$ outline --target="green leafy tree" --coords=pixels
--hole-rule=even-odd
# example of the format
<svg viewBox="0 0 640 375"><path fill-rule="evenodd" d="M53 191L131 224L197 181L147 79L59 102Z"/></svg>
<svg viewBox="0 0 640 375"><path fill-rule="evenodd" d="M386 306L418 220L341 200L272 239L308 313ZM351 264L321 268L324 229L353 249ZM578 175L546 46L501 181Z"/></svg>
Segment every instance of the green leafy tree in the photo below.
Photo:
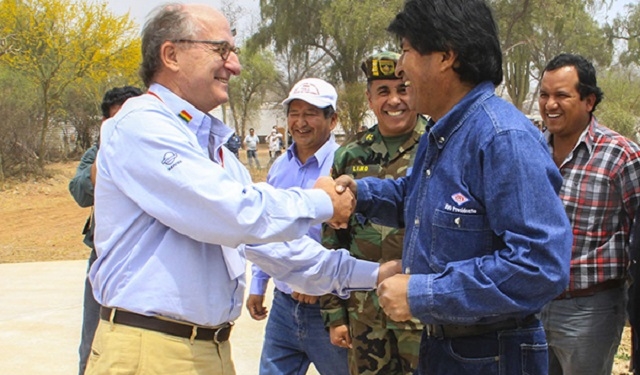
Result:
<svg viewBox="0 0 640 375"><path fill-rule="evenodd" d="M276 79L275 86L270 89L277 99L281 99L286 98L293 87L297 82L305 78L320 77L325 77L330 60L324 53L312 50L305 53L296 54L292 53L292 46L290 45L284 50L276 53L275 58L276 67L279 73Z"/></svg>
<svg viewBox="0 0 640 375"><path fill-rule="evenodd" d="M388 48L393 41L386 31L386 27L401 8L403 0L302 0L293 2L288 0L260 0L262 26L253 39L263 45L273 45L277 52L288 50L291 55L303 55L310 52L326 54L329 60L327 81L342 82L344 93L351 93L356 84L364 79L360 70L360 63L375 50ZM365 112L357 112L365 107L354 102L344 106L340 111L347 111L342 115L341 122L348 134L354 132L360 124ZM366 102L362 90L356 101ZM352 95L346 95L351 101Z"/></svg>
<svg viewBox="0 0 640 375"><path fill-rule="evenodd" d="M600 122L608 127L637 142L640 141L636 135L640 124L640 73L631 67L622 67L618 66L605 70L598 71L598 84L604 92L604 99L597 109L595 114Z"/></svg>
<svg viewBox="0 0 640 375"><path fill-rule="evenodd" d="M268 50L247 47L239 57L243 67L242 74L236 77L232 77L229 84L229 93L230 99L229 104L234 121L236 133L243 137L245 133L247 125L258 113L263 102L269 86L275 81L277 74L274 63L274 57Z"/></svg>
<svg viewBox="0 0 640 375"><path fill-rule="evenodd" d="M30 94L36 88L20 73L0 65L0 106L0 144L0 185L6 177L23 176L34 172L37 167L38 156L32 151L37 143L37 134L31 131L38 120L38 113L33 102L29 100Z"/></svg>
<svg viewBox="0 0 640 375"><path fill-rule="evenodd" d="M61 100L63 104L58 113L60 120L66 124L71 125L75 130L75 148L71 150L72 155L80 155L95 143L102 120L101 103L105 92L115 87L120 87L128 85L135 86L142 89L144 85L137 74L136 68L139 64L140 59L139 53L126 59L128 67L120 66L112 66L112 70L97 72L78 79L74 84L68 86Z"/></svg>
<svg viewBox="0 0 640 375"><path fill-rule="evenodd" d="M624 14L616 17L611 25L607 29L610 40L618 40L623 42L623 47L619 59L622 64L626 65L635 64L640 66L640 3L626 5Z"/></svg>
<svg viewBox="0 0 640 375"><path fill-rule="evenodd" d="M608 3L603 0L576 0L558 1L530 0L491 0L499 27L502 47L504 52L503 67L505 76L504 85L514 105L528 113L534 104L538 89L531 91L531 84L539 85L541 74L547 62L561 52L579 53L605 67L611 64L613 52L613 44L608 40L605 28L600 26L594 18L595 11ZM531 98L529 108L523 108L527 98Z"/></svg>
<svg viewBox="0 0 640 375"><path fill-rule="evenodd" d="M14 53L2 55L0 62L17 72L23 73L23 77L38 88L38 96L37 101L40 114L39 143L37 149L40 167L44 166L47 150L47 133L59 120L59 114L67 87L83 77L95 77L104 76L106 72L123 69L128 64L127 60L136 54L131 51L137 47L137 28L134 22L126 16L117 17L110 13L105 2L100 4L67 0L1 0L0 5L0 14L3 22L0 26L0 38L11 34L13 38Z"/></svg>

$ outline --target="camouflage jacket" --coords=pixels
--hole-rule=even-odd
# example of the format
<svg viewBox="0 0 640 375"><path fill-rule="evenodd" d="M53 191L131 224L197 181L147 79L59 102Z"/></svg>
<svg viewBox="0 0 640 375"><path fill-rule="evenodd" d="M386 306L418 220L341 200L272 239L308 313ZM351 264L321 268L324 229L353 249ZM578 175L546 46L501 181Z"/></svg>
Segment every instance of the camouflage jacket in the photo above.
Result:
<svg viewBox="0 0 640 375"><path fill-rule="evenodd" d="M404 176L412 166L420 137L425 132L426 120L421 115L413 133L401 146L395 155L389 155L377 125L346 140L336 152L332 172L334 178L343 174L349 175L356 179L365 177L394 178ZM322 242L325 247L334 249L345 248L356 258L379 262L384 262L402 257L404 230L374 224L357 212L351 217L348 229L336 230L324 225ZM333 295L322 296L320 300L323 319L326 327L348 324L350 317L370 326L381 326L391 329L422 329L418 319L406 322L396 322L389 319L380 308L375 290L369 292L352 292L349 299L343 300Z"/></svg>

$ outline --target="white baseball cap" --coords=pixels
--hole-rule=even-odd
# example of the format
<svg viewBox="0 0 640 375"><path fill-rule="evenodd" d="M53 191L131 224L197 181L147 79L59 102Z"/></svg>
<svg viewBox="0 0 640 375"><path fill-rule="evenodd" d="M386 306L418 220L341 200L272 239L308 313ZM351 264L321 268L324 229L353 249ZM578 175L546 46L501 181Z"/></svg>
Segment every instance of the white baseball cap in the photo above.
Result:
<svg viewBox="0 0 640 375"><path fill-rule="evenodd" d="M334 110L337 110L337 93L334 86L323 80L316 78L309 78L298 81L291 90L288 97L281 104L286 108L290 102L296 99L302 100L319 108L324 108L330 106L332 106Z"/></svg>

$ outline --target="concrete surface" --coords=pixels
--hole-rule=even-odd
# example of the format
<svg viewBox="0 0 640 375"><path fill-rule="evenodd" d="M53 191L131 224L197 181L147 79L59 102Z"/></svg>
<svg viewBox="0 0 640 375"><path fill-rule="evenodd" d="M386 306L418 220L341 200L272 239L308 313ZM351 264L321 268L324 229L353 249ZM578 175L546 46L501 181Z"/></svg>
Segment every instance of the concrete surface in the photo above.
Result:
<svg viewBox="0 0 640 375"><path fill-rule="evenodd" d="M64 375L77 374L78 358L77 351L79 343L81 323L83 287L87 261L76 261L39 262L31 263L0 264L0 375ZM232 351L238 375L251 375L258 374L258 366L266 321L255 322L244 309L231 335ZM267 306L271 305L271 291L267 291ZM308 374L319 374L312 366Z"/></svg>

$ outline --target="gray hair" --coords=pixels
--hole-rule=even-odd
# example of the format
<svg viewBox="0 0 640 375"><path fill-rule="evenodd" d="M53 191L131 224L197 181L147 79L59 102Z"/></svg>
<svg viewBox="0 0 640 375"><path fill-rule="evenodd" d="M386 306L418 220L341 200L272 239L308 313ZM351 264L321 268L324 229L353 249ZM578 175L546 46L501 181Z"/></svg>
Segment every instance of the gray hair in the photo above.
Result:
<svg viewBox="0 0 640 375"><path fill-rule="evenodd" d="M187 39L196 35L201 30L193 16L185 7L184 4L174 3L168 3L157 7L150 13L142 31L142 62L139 71L139 75L146 87L149 87L161 66L160 49L164 42L179 39Z"/></svg>

